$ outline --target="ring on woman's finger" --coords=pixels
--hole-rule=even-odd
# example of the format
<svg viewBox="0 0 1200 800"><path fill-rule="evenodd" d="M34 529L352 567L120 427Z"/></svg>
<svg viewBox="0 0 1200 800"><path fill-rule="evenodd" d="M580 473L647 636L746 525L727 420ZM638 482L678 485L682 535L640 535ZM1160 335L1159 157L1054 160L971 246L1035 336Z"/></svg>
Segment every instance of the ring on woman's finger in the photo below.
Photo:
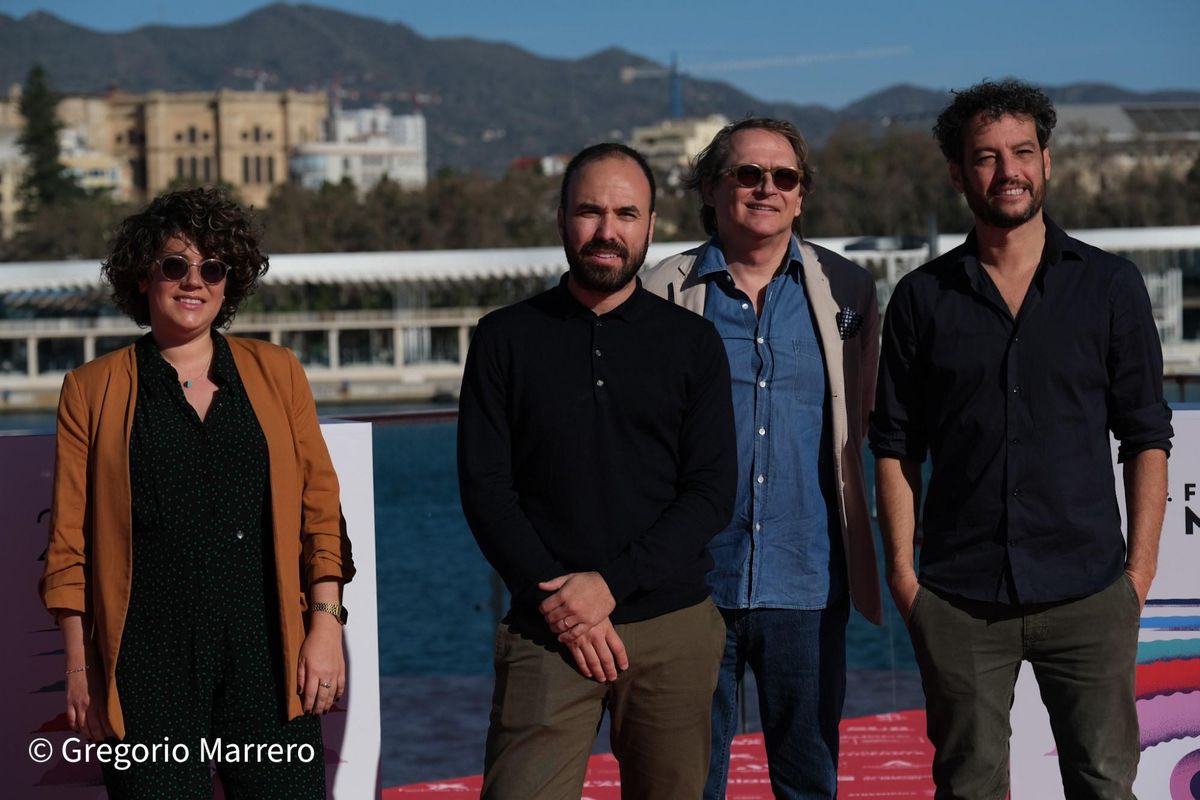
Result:
<svg viewBox="0 0 1200 800"><path fill-rule="evenodd" d="M332 684L329 682L320 682L319 684L321 688L327 688L325 689L331 688Z"/></svg>

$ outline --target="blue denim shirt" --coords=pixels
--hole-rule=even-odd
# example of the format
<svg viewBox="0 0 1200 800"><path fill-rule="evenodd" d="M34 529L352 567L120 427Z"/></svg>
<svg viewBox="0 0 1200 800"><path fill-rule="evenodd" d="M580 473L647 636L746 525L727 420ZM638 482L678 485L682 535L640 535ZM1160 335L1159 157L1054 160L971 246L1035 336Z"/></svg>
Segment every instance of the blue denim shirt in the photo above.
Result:
<svg viewBox="0 0 1200 800"><path fill-rule="evenodd" d="M730 365L737 444L739 479L734 515L730 525L709 543L715 565L708 578L716 605L727 608L821 609L845 592L846 581L830 455L831 438L826 370L804 284L801 252L794 236L789 247L787 268L769 282L759 317L745 292L735 286L718 241L712 239L697 259L696 275L707 281L704 316L713 322L724 343Z"/></svg>

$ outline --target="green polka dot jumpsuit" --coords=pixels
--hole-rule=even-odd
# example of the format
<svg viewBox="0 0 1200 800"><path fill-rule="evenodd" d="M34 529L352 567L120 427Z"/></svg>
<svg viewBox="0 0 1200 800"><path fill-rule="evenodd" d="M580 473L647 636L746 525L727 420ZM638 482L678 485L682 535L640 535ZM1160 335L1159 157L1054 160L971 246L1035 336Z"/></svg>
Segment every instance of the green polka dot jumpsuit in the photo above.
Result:
<svg viewBox="0 0 1200 800"><path fill-rule="evenodd" d="M188 403L175 370L163 359L149 334L135 344L138 384L130 447L133 568L131 596L115 671L129 744L186 745L191 758L183 765L161 758L122 770L106 765L104 775L110 797L134 800L211 798L213 790L212 768L201 755L202 743L227 745L293 744L291 759L272 764L269 759L214 763L228 800L296 800L325 797L324 756L319 718L309 715L287 722L272 543L267 445L223 336L214 332L213 378L219 389L203 422Z"/></svg>

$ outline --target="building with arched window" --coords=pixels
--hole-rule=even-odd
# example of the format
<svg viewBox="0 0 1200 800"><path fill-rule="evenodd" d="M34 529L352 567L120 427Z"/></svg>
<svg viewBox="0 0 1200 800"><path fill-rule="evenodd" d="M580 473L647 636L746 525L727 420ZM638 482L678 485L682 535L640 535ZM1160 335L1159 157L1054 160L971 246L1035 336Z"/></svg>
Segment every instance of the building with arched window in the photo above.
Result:
<svg viewBox="0 0 1200 800"><path fill-rule="evenodd" d="M66 96L57 109L67 139L81 143L90 156L78 166L88 180L111 180L111 174L92 175L99 168L94 162L102 155L117 171L113 194L119 198L145 201L178 182L197 183L226 183L236 188L244 202L264 207L273 187L286 181L288 157L301 145L323 140L329 111L327 98L323 92L297 92L235 91L223 89L215 92L152 92L136 95L115 90L99 97ZM23 124L18 111L21 87L15 87L0 105L0 128L19 129ZM64 149L64 164L72 166Z"/></svg>

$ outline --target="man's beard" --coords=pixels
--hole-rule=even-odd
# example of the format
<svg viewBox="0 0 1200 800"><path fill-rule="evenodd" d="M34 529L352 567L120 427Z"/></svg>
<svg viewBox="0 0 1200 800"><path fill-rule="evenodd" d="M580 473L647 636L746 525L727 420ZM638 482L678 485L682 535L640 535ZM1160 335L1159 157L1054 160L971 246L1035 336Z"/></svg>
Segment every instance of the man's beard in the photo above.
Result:
<svg viewBox="0 0 1200 800"><path fill-rule="evenodd" d="M581 288L598 293L611 293L621 290L633 279L643 264L648 246L649 238L640 250L631 252L619 241L594 238L582 246L577 253L564 248L571 275ZM584 260L588 256L599 252L614 253L620 257L621 265L618 269Z"/></svg>
<svg viewBox="0 0 1200 800"><path fill-rule="evenodd" d="M992 226L1000 228L1015 228L1035 217L1043 208L1048 181L1044 177L1040 184L1034 185L1023 181L1020 185L1029 190L1030 201L1025 209L1014 213L1003 210L991 204L986 193L980 194L969 192L965 194L968 205L975 216ZM1013 185L1010 181L1007 185Z"/></svg>

